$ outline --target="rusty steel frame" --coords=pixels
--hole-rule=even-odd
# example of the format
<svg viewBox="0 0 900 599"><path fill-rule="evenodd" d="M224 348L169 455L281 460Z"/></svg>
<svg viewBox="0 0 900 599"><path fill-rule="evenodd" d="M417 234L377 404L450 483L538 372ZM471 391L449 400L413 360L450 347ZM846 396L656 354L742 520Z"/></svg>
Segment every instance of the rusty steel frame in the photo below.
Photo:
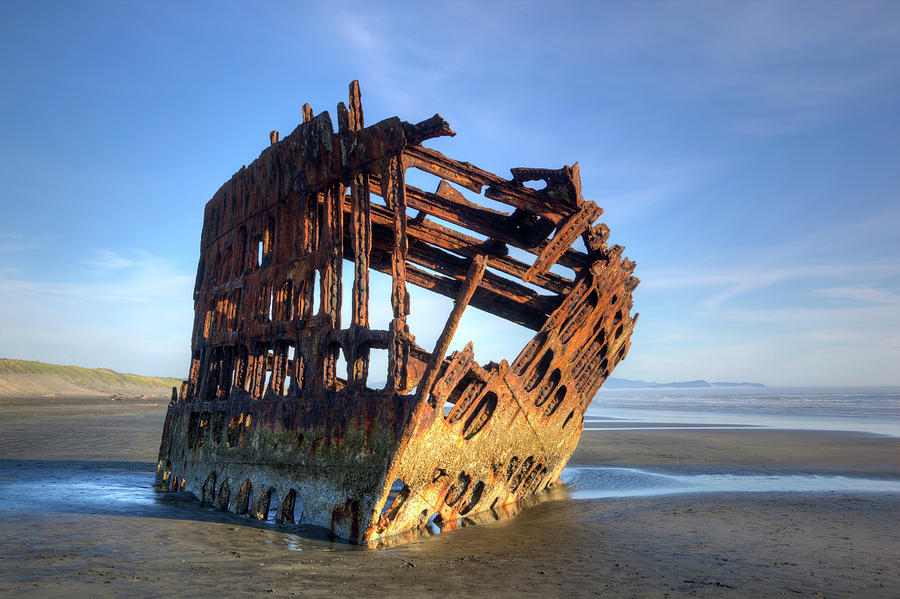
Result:
<svg viewBox="0 0 900 599"><path fill-rule="evenodd" d="M358 82L352 82L348 105L339 103L337 134L327 111L314 116L308 104L303 107L303 122L283 140L273 130L268 148L221 187L206 205L194 297L195 313L190 374L168 408L160 447L157 480L167 490L191 491L203 501L239 514L328 527L337 537L372 546L435 521L446 530L466 523L478 513L508 509L521 499L554 484L580 438L585 410L605 379L626 354L637 315L631 316L634 262L622 257L622 246L607 246L608 228L597 221L603 210L582 197L578 165L549 169L514 168L508 180L420 145L428 138L456 135L439 115L413 125L393 117L365 128ZM469 305L537 332L513 362L476 363L472 344L445 356L464 310ZM406 320L410 312L409 283L454 299L454 307L432 352L418 346ZM392 317L386 331L369 328L369 269L390 275ZM384 389L368 387L371 349L387 349L388 365ZM343 261L353 262L351 323L341 326ZM441 179L433 193L407 184L404 174L412 167ZM497 211L466 198L459 187L510 207ZM345 380L335 368L342 354L348 366ZM524 184L543 180L543 190ZM581 238L585 251L572 247Z"/></svg>

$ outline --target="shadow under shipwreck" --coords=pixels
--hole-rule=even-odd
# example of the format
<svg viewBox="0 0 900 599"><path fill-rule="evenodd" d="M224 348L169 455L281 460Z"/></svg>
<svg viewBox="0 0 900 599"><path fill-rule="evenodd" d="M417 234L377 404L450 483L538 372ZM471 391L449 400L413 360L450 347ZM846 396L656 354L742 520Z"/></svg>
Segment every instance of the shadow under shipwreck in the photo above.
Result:
<svg viewBox="0 0 900 599"><path fill-rule="evenodd" d="M265 519L237 515L201 502L192 492L168 492L152 482L156 464L148 462L0 459L0 520L19 518L23 514L77 514L192 521L275 531L287 534L285 541L288 549L350 550L384 548L457 529L511 518L534 505L569 497L564 484L530 496L521 501L498 506L454 520L442 521L440 517L430 518L422 528L380 539L369 546L353 544L334 535L326 528L304 524L286 524L275 521L274 511Z"/></svg>

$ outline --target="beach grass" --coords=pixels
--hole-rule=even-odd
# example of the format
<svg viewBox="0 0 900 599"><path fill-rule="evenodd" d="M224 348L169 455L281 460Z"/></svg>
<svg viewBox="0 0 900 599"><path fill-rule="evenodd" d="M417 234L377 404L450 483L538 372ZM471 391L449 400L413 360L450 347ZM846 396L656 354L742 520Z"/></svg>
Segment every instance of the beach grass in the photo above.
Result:
<svg viewBox="0 0 900 599"><path fill-rule="evenodd" d="M77 366L52 364L35 361L0 358L0 379L12 380L27 377L51 377L82 389L104 391L109 389L132 388L141 388L165 390L180 386L182 380L178 378L164 377L156 377L120 372L105 368L88 368Z"/></svg>

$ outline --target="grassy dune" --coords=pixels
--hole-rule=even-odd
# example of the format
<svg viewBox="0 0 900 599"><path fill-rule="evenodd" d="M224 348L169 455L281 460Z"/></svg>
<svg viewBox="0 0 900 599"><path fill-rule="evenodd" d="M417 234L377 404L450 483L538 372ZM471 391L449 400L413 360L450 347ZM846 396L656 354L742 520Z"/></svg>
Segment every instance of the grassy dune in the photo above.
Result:
<svg viewBox="0 0 900 599"><path fill-rule="evenodd" d="M40 362L0 358L0 396L18 396L51 394L74 395L145 394L150 395L169 394L173 386L177 387L181 386L181 379L144 376L135 374L121 373L109 369L99 368L93 369L75 366L51 364Z"/></svg>

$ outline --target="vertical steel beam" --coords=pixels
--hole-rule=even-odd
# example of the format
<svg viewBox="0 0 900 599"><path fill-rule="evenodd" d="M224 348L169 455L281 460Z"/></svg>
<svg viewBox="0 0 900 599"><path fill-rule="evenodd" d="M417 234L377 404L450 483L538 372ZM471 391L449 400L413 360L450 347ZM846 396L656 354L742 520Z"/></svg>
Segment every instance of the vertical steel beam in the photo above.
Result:
<svg viewBox="0 0 900 599"><path fill-rule="evenodd" d="M343 243L343 212L342 208L345 186L339 182L331 185L325 196L323 227L320 247L326 257L326 262L322 278L323 306L325 314L329 317L331 328L340 330L341 326L342 281ZM336 365L340 349L336 346L326 348L325 379L325 388L333 388L336 382Z"/></svg>
<svg viewBox="0 0 900 599"><path fill-rule="evenodd" d="M354 276L352 292L352 324L358 327L369 328L369 270L371 247L371 223L369 181L365 173L358 172L352 177L351 188L351 239L354 258ZM365 386L368 377L369 351L368 346L359 346L354 340L354 346L349 353L353 363L348 364L350 386L354 389ZM353 132L360 131L364 126L364 118L358 81L354 81L350 84L349 95L348 130Z"/></svg>
<svg viewBox="0 0 900 599"><path fill-rule="evenodd" d="M386 160L382 176L382 196L393 212L393 227L394 231L391 264L392 283L391 300L393 315L389 331L389 367L387 388L397 393L405 393L407 384L407 367L409 352L409 331L406 318L409 313L409 298L406 286L407 241L406 230L406 200L404 174L404 169L401 155L399 153Z"/></svg>

